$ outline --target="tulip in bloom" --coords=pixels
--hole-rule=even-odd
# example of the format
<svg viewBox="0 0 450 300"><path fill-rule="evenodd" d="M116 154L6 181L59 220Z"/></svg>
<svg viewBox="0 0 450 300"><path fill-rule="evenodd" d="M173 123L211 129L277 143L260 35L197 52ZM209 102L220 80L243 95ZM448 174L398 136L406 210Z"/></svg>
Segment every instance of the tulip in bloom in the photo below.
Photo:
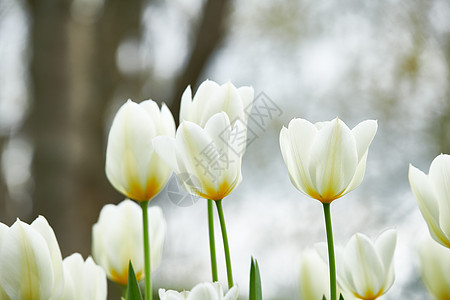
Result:
<svg viewBox="0 0 450 300"><path fill-rule="evenodd" d="M252 87L245 86L237 88L230 82L220 85L213 81L205 80L199 87L193 99L190 86L188 86L182 96L180 108L180 122L187 121L193 122L204 127L210 118L215 114L223 111L227 114L231 122L233 122L238 119L242 122L246 123L253 99L254 95L254 91Z"/></svg>
<svg viewBox="0 0 450 300"><path fill-rule="evenodd" d="M65 258L63 262L65 281L64 293L61 299L68 300L77 300L81 299L86 300L106 300L107 296L107 286L106 275L102 268L94 263L94 262L90 256L85 262L79 253L75 253L70 256Z"/></svg>
<svg viewBox="0 0 450 300"><path fill-rule="evenodd" d="M161 289L159 291L159 296L160 300L236 300L238 297L238 290L237 286L233 286L224 296L221 285L217 282L211 283L207 282L205 283L201 283L195 286L190 292L188 291L178 292L171 290L165 291L167 290Z"/></svg>
<svg viewBox="0 0 450 300"><path fill-rule="evenodd" d="M347 127L345 123L337 118L330 121L313 124L303 119L292 119L287 128L283 127L280 134L280 145L283 158L288 169L291 181L298 190L323 203L329 203L358 187L364 178L368 149L377 131L377 122L373 120L368 120L360 123L351 130Z"/></svg>
<svg viewBox="0 0 450 300"><path fill-rule="evenodd" d="M54 233L44 216L40 216L30 225L18 220L9 228L5 225L0 223L0 285L3 290L0 294L9 296L1 299L22 299L45 300L59 299L63 291L64 285L64 277L61 253Z"/></svg>
<svg viewBox="0 0 450 300"><path fill-rule="evenodd" d="M422 279L430 294L434 296L438 300L443 300L450 299L450 250L439 244L430 238L428 238L422 242L419 247L420 263Z"/></svg>
<svg viewBox="0 0 450 300"><path fill-rule="evenodd" d="M157 136L175 136L175 124L171 113L164 103L160 110L155 102L151 100L144 101L138 104L128 100L118 111L113 121L109 135L106 154L106 174L110 182L117 190L131 199L141 202L150 200L160 192L170 177L171 171L167 165L156 154L152 145L152 139Z"/></svg>
<svg viewBox="0 0 450 300"><path fill-rule="evenodd" d="M177 131L175 138L163 136L154 139L154 146L158 154L172 169L178 176L182 175L189 174L195 179L191 181L181 181L185 189L192 194L197 195L206 199L217 200L221 200L231 192L241 181L241 164L243 149L245 149L245 139L243 140L230 138L234 132L240 132L246 128L238 119L232 128L228 115L224 112L221 112L214 115L207 121L204 128L192 122L186 121L182 122Z"/></svg>
<svg viewBox="0 0 450 300"><path fill-rule="evenodd" d="M352 292L358 299L372 300L377 298L386 293L392 285L395 277L393 259L396 243L396 231L392 229L383 232L374 243L365 235L358 233L353 236L343 250L338 249L337 253L337 266L338 282L343 288ZM322 259L326 256L322 251Z"/></svg>
<svg viewBox="0 0 450 300"><path fill-rule="evenodd" d="M330 293L330 287L327 264L315 250L309 249L303 252L301 256L300 271L300 282L299 286L300 294L300 299L305 300L320 300L325 295L327 298ZM351 300L356 299L352 294L342 289L337 288L338 294L342 294L345 300Z"/></svg>
<svg viewBox="0 0 450 300"><path fill-rule="evenodd" d="M129 260L131 260L138 281L144 279L144 268L142 210L140 206L131 200L125 200L117 205L107 204L101 210L98 222L94 224L92 232L93 238L93 256L96 263L103 267L109 279L122 285L127 285L128 281L128 272ZM161 259L166 229L166 224L163 216L162 211L159 207L150 207L148 210L149 220L150 252L151 256L150 260L152 269L155 269L159 264Z"/></svg>
<svg viewBox="0 0 450 300"><path fill-rule="evenodd" d="M412 190L416 197L421 212L428 226L430 234L434 239L445 247L450 248L450 155L442 154L435 158L431 164L428 175L411 165L409 168L409 179Z"/></svg>

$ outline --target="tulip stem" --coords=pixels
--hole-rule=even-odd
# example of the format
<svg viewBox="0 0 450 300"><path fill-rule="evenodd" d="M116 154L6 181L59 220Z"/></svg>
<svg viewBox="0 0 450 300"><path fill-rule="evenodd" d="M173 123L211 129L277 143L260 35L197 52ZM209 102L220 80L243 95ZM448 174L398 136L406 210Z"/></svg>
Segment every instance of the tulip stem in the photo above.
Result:
<svg viewBox="0 0 450 300"><path fill-rule="evenodd" d="M330 203L323 203L324 212L326 229L327 240L328 248L329 268L330 272L330 300L336 300L337 295L336 290L336 273L335 262L334 245L333 240L332 225L330 207Z"/></svg>
<svg viewBox="0 0 450 300"><path fill-rule="evenodd" d="M208 210L208 223L209 235L210 251L211 265L212 277L212 281L214 282L218 281L217 261L216 260L215 242L214 231L213 209L213 200L207 200Z"/></svg>
<svg viewBox="0 0 450 300"><path fill-rule="evenodd" d="M143 223L143 232L144 250L145 272L145 300L152 300L151 274L150 257L150 244L149 240L148 219L148 205L149 201L141 201L140 204L142 209Z"/></svg>
<svg viewBox="0 0 450 300"><path fill-rule="evenodd" d="M232 271L230 254L226 229L225 222L221 200L217 200L215 201L217 208L219 217L223 240L224 249L226 262L227 272L228 286L230 290L234 286L233 282Z"/></svg>

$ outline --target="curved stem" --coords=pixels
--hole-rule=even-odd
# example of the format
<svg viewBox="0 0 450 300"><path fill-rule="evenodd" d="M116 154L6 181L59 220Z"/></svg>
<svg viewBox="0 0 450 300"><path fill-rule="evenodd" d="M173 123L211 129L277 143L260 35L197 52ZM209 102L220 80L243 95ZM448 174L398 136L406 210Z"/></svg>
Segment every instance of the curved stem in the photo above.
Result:
<svg viewBox="0 0 450 300"><path fill-rule="evenodd" d="M330 203L323 203L324 212L326 229L327 240L328 248L329 268L330 272L330 300L337 300L336 282L336 276L335 259L334 248L332 228L331 216L330 207Z"/></svg>
<svg viewBox="0 0 450 300"><path fill-rule="evenodd" d="M212 277L212 281L214 282L218 281L217 263L216 260L215 242L214 231L213 209L213 200L207 200L208 210L208 225L209 233L210 253L211 265Z"/></svg>
<svg viewBox="0 0 450 300"><path fill-rule="evenodd" d="M220 223L222 233L224 248L226 263L227 270L228 288L232 288L234 284L233 283L232 271L230 254L226 229L224 216L222 206L221 200L216 200L215 202L217 207Z"/></svg>
<svg viewBox="0 0 450 300"><path fill-rule="evenodd" d="M149 241L148 218L148 205L149 201L144 201L140 203L142 209L143 223L143 233L144 249L145 271L145 300L152 300L151 274L150 257L150 245Z"/></svg>

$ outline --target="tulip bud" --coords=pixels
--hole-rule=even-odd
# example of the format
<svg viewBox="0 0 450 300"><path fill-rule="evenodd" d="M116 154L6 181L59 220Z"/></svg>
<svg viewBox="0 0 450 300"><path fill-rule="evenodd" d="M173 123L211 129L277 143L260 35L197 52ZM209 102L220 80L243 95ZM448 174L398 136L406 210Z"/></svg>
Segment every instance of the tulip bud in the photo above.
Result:
<svg viewBox="0 0 450 300"><path fill-rule="evenodd" d="M10 299L39 299L37 300L59 299L64 287L64 277L62 263L61 253L54 233L44 216L40 216L30 225L18 220L9 228L4 225L0 226L1 230L0 239L0 285L3 289Z"/></svg>
<svg viewBox="0 0 450 300"><path fill-rule="evenodd" d="M122 285L127 285L128 281L128 271L129 261L131 260L138 282L144 278L144 264L143 241L142 211L140 206L134 202L129 200L125 200L117 205L107 204L101 210L98 222L94 224L92 232L93 237L93 255L95 262L104 269L109 279ZM156 268L160 263L165 236L166 226L162 211L159 207L148 207L151 263L152 270Z"/></svg>
<svg viewBox="0 0 450 300"><path fill-rule="evenodd" d="M152 139L157 136L163 135L174 136L175 132L175 124L172 115L164 103L160 111L155 101L148 100L138 104L128 100L119 110L114 118L108 138L106 157L106 174L110 182L117 190L131 199L141 202L150 200L160 192L167 182L170 176L171 171L168 167L158 156L155 152L152 145Z"/></svg>
<svg viewBox="0 0 450 300"><path fill-rule="evenodd" d="M446 247L450 249L450 159L450 155L445 154L441 154L434 159L430 166L429 175L427 175L410 164L409 170L409 179L412 190L417 200L421 212L428 226L429 231L434 240Z"/></svg>
<svg viewBox="0 0 450 300"><path fill-rule="evenodd" d="M329 203L351 191L360 185L364 176L369 145L371 144L377 130L377 122L372 120L363 121L351 130L341 120L337 118L331 121L313 124L303 119L293 119L289 124L288 128L283 127L280 133L280 147L284 161L288 169L291 181L298 190L323 203Z"/></svg>
<svg viewBox="0 0 450 300"><path fill-rule="evenodd" d="M85 262L79 253L75 253L65 258L63 262L65 281L64 293L62 299L67 300L76 300L80 299L87 300L106 300L107 296L107 286L106 275L102 268L95 264L90 256Z"/></svg>

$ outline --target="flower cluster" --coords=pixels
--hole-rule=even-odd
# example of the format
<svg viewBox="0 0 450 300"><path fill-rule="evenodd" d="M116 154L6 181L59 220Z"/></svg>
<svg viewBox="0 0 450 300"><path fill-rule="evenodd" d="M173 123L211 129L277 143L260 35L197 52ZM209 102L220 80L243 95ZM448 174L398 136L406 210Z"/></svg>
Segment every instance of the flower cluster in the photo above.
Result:
<svg viewBox="0 0 450 300"><path fill-rule="evenodd" d="M110 129L106 152L106 175L114 188L128 198L117 205L109 204L102 208L97 222L92 229L92 257L85 259L76 252L63 260L55 234L45 218L40 215L31 225L18 220L10 227L0 222L0 300L18 299L87 299L104 300L107 295L107 278L123 287L126 300L142 300L138 282L144 281L146 300L151 300L153 295L151 275L161 261L166 230L162 208L148 204L163 189L173 172L186 192L206 200L211 268L211 282L200 283L188 291L159 290L160 300L237 300L239 287L233 281L232 266L222 202L242 181L241 164L247 145L247 131L254 93L251 87L236 87L230 82L221 85L208 80L200 85L194 96L189 86L182 95L178 129L169 108L164 104L160 107L151 99L138 104L128 99L117 112ZM297 190L313 199L318 200L323 207L327 241L302 252L299 277L301 299L314 300L360 299L373 300L387 293L395 281L394 254L398 235L395 229L384 230L374 242L362 233L355 233L344 247L338 246L335 252L331 216L331 204L359 186L364 178L369 149L379 126L375 120L365 120L351 129L339 118L314 124L304 119L296 118L280 131L279 142L281 151L291 182ZM420 210L427 223L432 239L422 242L419 250L423 280L429 292L438 299L448 299L450 288L450 216L450 155L441 154L432 161L428 175L410 165L409 180ZM218 279L215 244L214 205L218 214L223 241L228 289L225 293ZM249 299L263 299L258 263L252 258L250 277Z"/></svg>

